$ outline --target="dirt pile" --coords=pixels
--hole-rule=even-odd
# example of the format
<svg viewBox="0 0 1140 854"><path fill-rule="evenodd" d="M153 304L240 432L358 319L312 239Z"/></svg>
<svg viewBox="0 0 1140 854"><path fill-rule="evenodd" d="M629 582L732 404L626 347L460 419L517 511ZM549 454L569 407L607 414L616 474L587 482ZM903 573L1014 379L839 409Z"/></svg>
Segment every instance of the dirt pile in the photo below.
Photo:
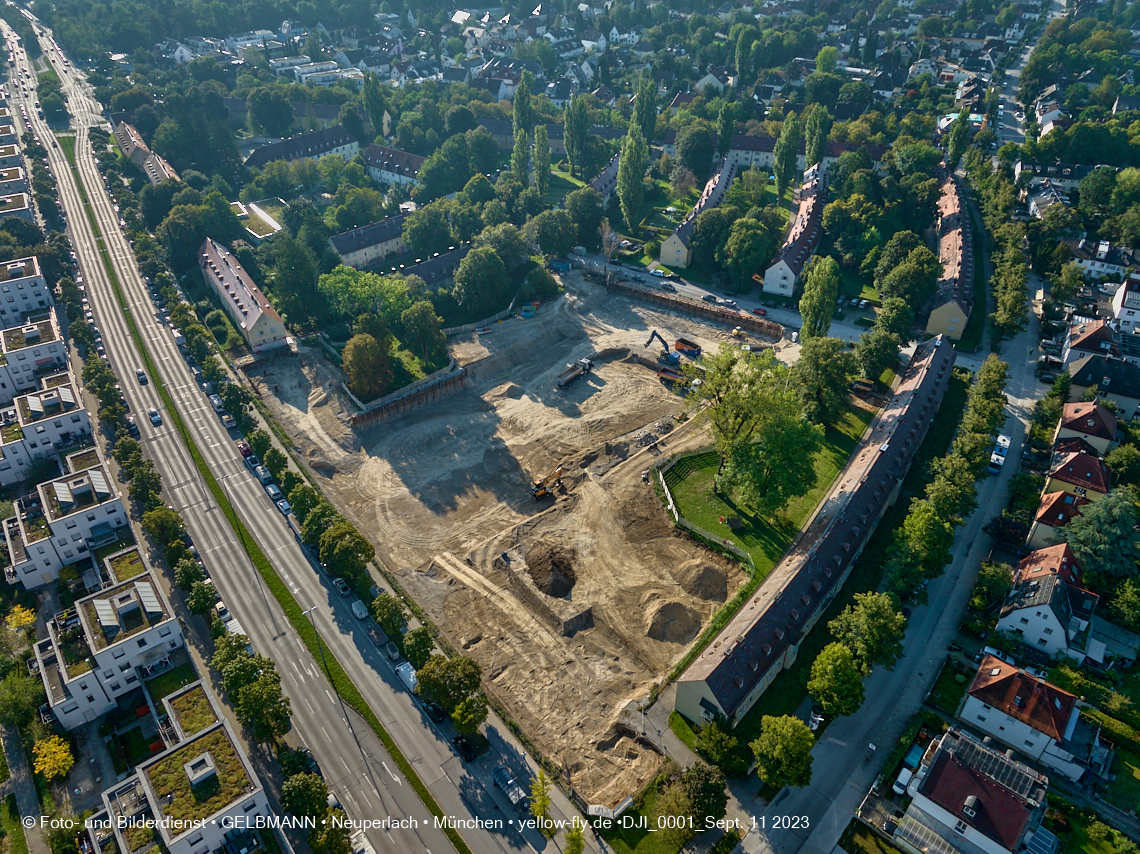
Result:
<svg viewBox="0 0 1140 854"><path fill-rule="evenodd" d="M647 612L646 635L656 640L671 643L687 644L696 637L701 627L701 617L692 609L677 601L662 601L651 606Z"/></svg>
<svg viewBox="0 0 1140 854"><path fill-rule="evenodd" d="M536 586L544 593L555 598L565 598L572 590L577 580L574 563L577 558L577 551L572 547L546 541L539 541L529 548L526 557L528 571Z"/></svg>
<svg viewBox="0 0 1140 854"><path fill-rule="evenodd" d="M709 601L724 602L727 597L727 580L724 571L714 565L697 559L674 569L673 574L679 584L686 592L695 597Z"/></svg>

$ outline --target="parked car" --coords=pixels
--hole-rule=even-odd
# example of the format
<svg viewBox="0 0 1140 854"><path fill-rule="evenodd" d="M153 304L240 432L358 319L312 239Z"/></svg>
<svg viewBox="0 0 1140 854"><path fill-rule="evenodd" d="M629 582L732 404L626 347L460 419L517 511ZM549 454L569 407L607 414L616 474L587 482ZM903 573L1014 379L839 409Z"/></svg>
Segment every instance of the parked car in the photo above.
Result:
<svg viewBox="0 0 1140 854"><path fill-rule="evenodd" d="M243 458L247 458L253 455L253 451L247 442L242 440L237 442L237 447Z"/></svg>
<svg viewBox="0 0 1140 854"><path fill-rule="evenodd" d="M399 649L394 641L389 641L385 647L385 651L390 660L398 660L400 657Z"/></svg>
<svg viewBox="0 0 1140 854"><path fill-rule="evenodd" d="M220 600L214 604L215 610L222 622L227 622L233 619L233 615L229 611L223 601Z"/></svg>
<svg viewBox="0 0 1140 854"><path fill-rule="evenodd" d="M285 498L281 498L275 502L278 509L284 516L291 512L291 506Z"/></svg>
<svg viewBox="0 0 1140 854"><path fill-rule="evenodd" d="M730 299L721 300L719 304L724 307L734 309L738 308L738 304L734 300Z"/></svg>
<svg viewBox="0 0 1140 854"><path fill-rule="evenodd" d="M676 288L671 284L667 282L661 283L661 289L666 292L672 293L676 293Z"/></svg>
<svg viewBox="0 0 1140 854"><path fill-rule="evenodd" d="M162 423L162 418L155 408L152 407L148 409L148 416L153 426L160 426Z"/></svg>
<svg viewBox="0 0 1140 854"><path fill-rule="evenodd" d="M270 498L275 502L283 498L283 494L277 485L272 483L265 485L265 489Z"/></svg>
<svg viewBox="0 0 1140 854"><path fill-rule="evenodd" d="M712 304L718 304L718 298L711 294L706 294L701 297L702 301Z"/></svg>
<svg viewBox="0 0 1140 854"><path fill-rule="evenodd" d="M1040 380L1042 383L1050 385L1054 384L1057 377L1053 374L1047 373L1041 375Z"/></svg>
<svg viewBox="0 0 1140 854"><path fill-rule="evenodd" d="M228 431L236 428L236 422L232 415L226 412L220 413L220 418L224 426Z"/></svg>
<svg viewBox="0 0 1140 854"><path fill-rule="evenodd" d="M451 743L463 761L470 762L476 758L477 754L474 748L465 737L460 735L451 739Z"/></svg>
<svg viewBox="0 0 1140 854"><path fill-rule="evenodd" d="M1030 667L1025 667L1024 671L1030 675L1040 679L1047 679L1049 674L1046 670Z"/></svg>
<svg viewBox="0 0 1140 854"><path fill-rule="evenodd" d="M332 585L337 592L342 596L346 596L351 595L351 590L346 581L342 578L334 578L332 581Z"/></svg>
<svg viewBox="0 0 1140 854"><path fill-rule="evenodd" d="M424 709L430 718L437 723L442 723L446 718L446 714L442 708L436 703L431 702L424 704Z"/></svg>
<svg viewBox="0 0 1140 854"><path fill-rule="evenodd" d="M244 457L245 464L252 470L254 470L261 465L260 460L256 456L251 453L250 455Z"/></svg>
<svg viewBox="0 0 1140 854"><path fill-rule="evenodd" d="M224 409L224 405L217 394L210 394L208 399L215 411L221 413Z"/></svg>
<svg viewBox="0 0 1140 854"><path fill-rule="evenodd" d="M651 271L651 276L658 278L664 278L665 274L663 270L659 269L655 269Z"/></svg>
<svg viewBox="0 0 1140 854"><path fill-rule="evenodd" d="M762 308L754 308L750 310L752 314L762 317L766 317L767 313L766 309Z"/></svg>

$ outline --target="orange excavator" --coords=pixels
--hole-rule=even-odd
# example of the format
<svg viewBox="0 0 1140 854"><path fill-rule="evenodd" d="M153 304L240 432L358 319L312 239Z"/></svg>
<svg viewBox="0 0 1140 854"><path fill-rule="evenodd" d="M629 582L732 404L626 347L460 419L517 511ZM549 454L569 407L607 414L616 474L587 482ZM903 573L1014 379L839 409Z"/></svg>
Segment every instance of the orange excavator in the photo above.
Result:
<svg viewBox="0 0 1140 854"><path fill-rule="evenodd" d="M561 486L561 482L562 466L560 464L555 471L546 477L534 481L530 489L532 497L537 501L545 498L554 496L554 490Z"/></svg>

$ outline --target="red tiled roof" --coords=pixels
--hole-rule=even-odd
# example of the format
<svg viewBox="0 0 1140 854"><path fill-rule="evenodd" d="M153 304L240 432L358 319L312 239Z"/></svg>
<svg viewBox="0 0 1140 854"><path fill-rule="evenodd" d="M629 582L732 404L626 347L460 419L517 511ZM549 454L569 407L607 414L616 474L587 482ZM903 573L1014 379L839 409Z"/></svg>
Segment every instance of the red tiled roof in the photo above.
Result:
<svg viewBox="0 0 1140 854"><path fill-rule="evenodd" d="M988 654L983 658L978 671L968 690L969 694L984 703L1059 741L1063 740L1076 703L1075 696L1029 674Z"/></svg>
<svg viewBox="0 0 1140 854"><path fill-rule="evenodd" d="M1030 812L1022 798L949 752L941 752L935 760L923 781L921 788L922 794L964 822L1011 851L1016 850L1030 818ZM963 808L971 795L977 799L972 807L973 817L964 813Z"/></svg>
<svg viewBox="0 0 1140 854"><path fill-rule="evenodd" d="M1081 402L1065 404L1060 424L1060 428L1111 441L1115 441L1117 430L1117 420L1115 415L1105 407L1095 402Z"/></svg>
<svg viewBox="0 0 1140 854"><path fill-rule="evenodd" d="M1080 508L1090 503L1089 499L1063 491L1050 492L1043 497L1035 518L1037 522L1055 528L1062 527L1080 513Z"/></svg>
<svg viewBox="0 0 1140 854"><path fill-rule="evenodd" d="M1017 580L1033 579L1048 574L1056 574L1070 586L1080 586L1082 571L1069 544L1060 544L1033 551L1017 564ZM1061 492L1049 494L1052 496L1060 495L1078 499L1080 503L1089 503L1087 499Z"/></svg>
<svg viewBox="0 0 1140 854"><path fill-rule="evenodd" d="M1048 473L1047 477L1090 489L1106 495L1109 489L1110 471L1103 461L1091 454L1075 452L1062 455Z"/></svg>

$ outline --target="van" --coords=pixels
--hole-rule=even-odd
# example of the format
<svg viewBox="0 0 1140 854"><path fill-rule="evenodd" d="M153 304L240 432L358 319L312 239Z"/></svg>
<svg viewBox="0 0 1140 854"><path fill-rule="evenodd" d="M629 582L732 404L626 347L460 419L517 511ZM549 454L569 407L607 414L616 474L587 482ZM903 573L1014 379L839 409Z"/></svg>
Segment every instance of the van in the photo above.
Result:
<svg viewBox="0 0 1140 854"><path fill-rule="evenodd" d="M899 773L898 777L892 786L892 791L896 794L901 795L905 794L907 786L913 776L913 772L910 768L905 768Z"/></svg>
<svg viewBox="0 0 1140 854"><path fill-rule="evenodd" d="M263 485L269 483L273 478L264 465L258 465L253 470L255 475Z"/></svg>
<svg viewBox="0 0 1140 854"><path fill-rule="evenodd" d="M351 609L354 616L359 620L365 619L368 615L368 608L358 599L354 599L351 604Z"/></svg>
<svg viewBox="0 0 1140 854"><path fill-rule="evenodd" d="M982 655L990 655L1012 666L1016 666L1015 660L1010 656L1001 652L995 648L986 645L982 650Z"/></svg>
<svg viewBox="0 0 1140 854"><path fill-rule="evenodd" d="M396 667L396 671L401 680L408 689L414 693L418 684L418 677L415 668L408 662L404 662Z"/></svg>

